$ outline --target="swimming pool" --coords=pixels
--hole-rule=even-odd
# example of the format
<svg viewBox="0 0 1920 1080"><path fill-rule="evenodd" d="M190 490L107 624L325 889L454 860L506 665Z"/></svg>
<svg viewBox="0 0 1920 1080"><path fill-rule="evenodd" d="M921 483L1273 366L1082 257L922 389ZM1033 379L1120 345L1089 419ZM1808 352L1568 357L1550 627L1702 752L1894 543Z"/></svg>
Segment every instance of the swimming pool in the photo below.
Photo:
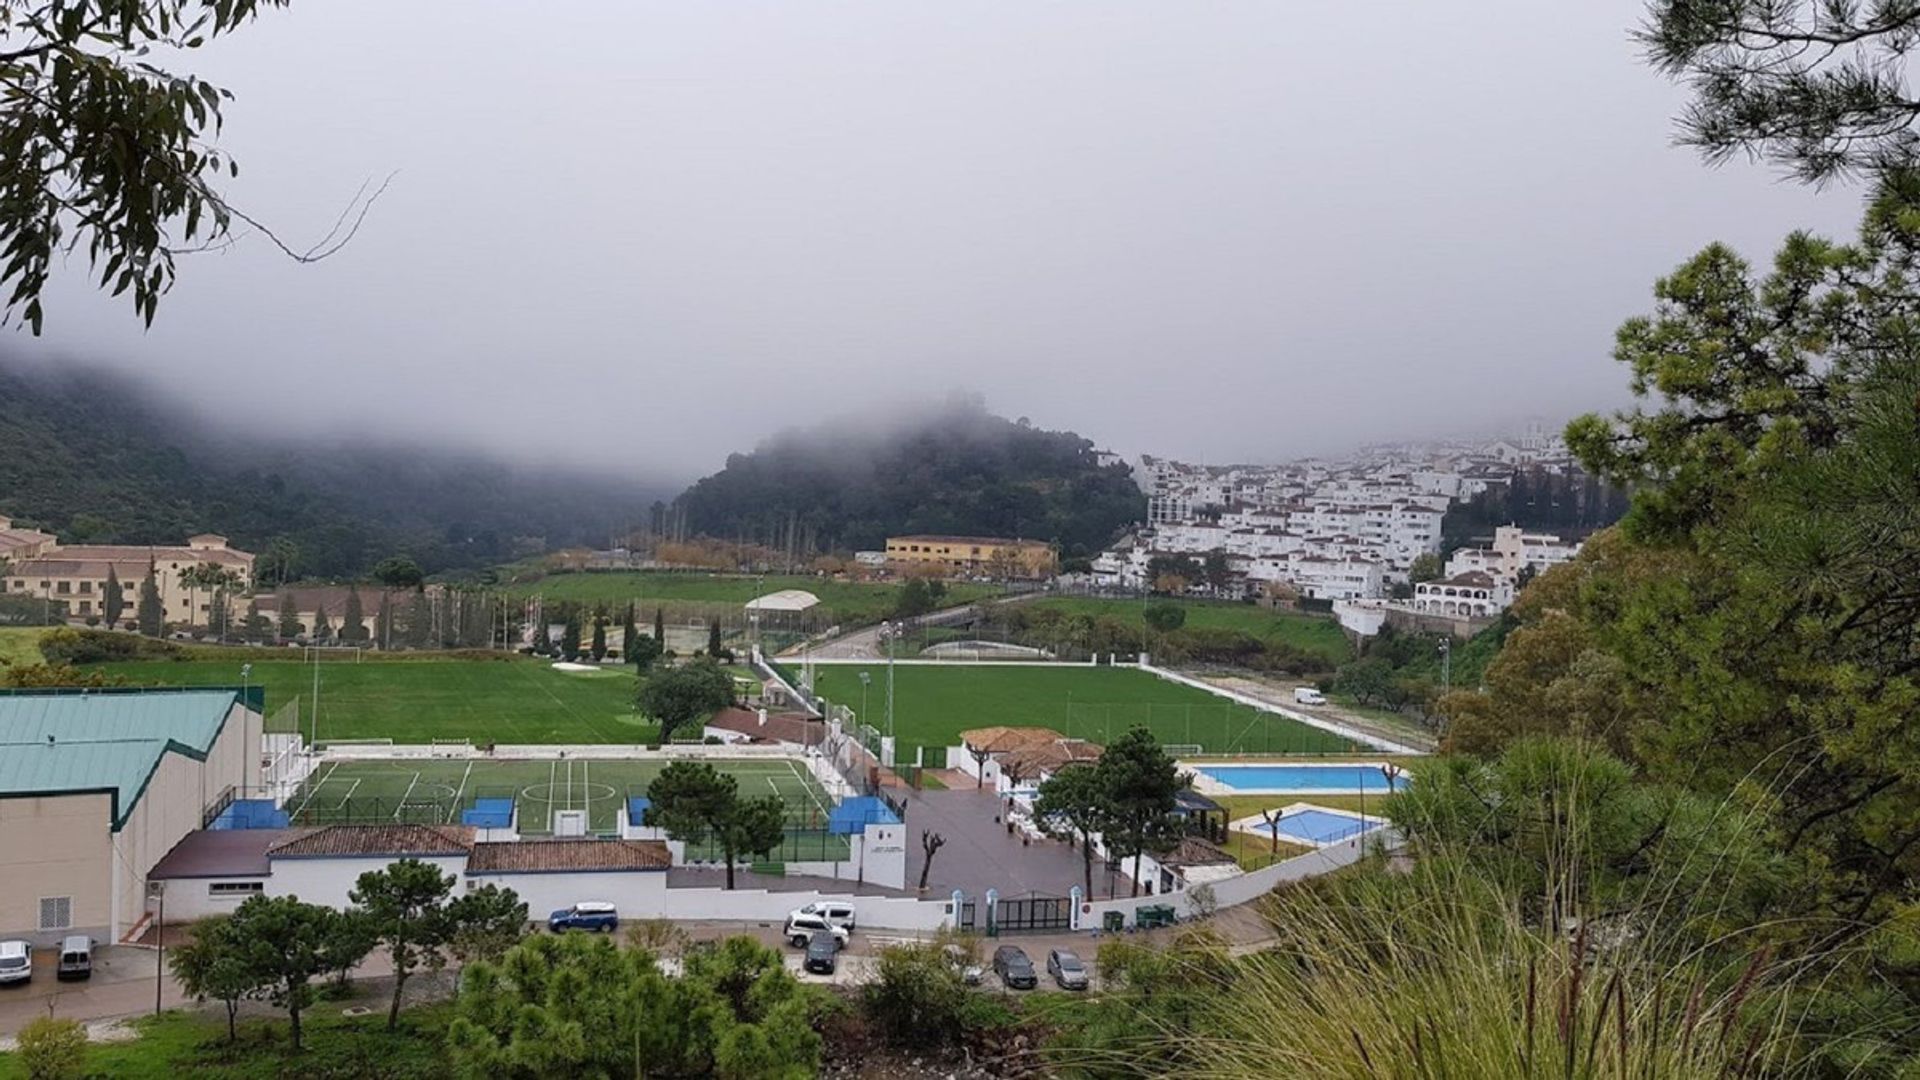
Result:
<svg viewBox="0 0 1920 1080"><path fill-rule="evenodd" d="M1200 765L1195 772L1219 785L1227 794L1357 794L1388 791L1388 779L1379 764L1229 765ZM1392 786L1397 790L1406 786L1408 778L1402 773Z"/></svg>
<svg viewBox="0 0 1920 1080"><path fill-rule="evenodd" d="M1291 809L1279 817L1277 830L1264 821L1246 826L1247 830L1265 836L1270 836L1277 832L1280 839L1315 847L1331 845L1382 827L1384 823L1377 817L1361 818L1357 815L1340 813L1314 808Z"/></svg>

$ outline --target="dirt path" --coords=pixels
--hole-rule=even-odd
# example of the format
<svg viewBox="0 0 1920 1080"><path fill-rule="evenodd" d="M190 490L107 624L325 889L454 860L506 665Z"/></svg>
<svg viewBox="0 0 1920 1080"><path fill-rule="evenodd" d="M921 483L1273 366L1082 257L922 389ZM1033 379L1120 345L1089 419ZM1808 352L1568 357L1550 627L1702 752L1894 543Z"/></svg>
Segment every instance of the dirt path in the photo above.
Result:
<svg viewBox="0 0 1920 1080"><path fill-rule="evenodd" d="M1437 743L1432 734L1411 721L1397 723L1366 715L1338 705L1307 706L1297 703L1293 697L1294 689L1309 683L1255 673L1184 671L1183 674L1215 686L1310 715L1322 716L1364 733L1431 752L1436 749Z"/></svg>

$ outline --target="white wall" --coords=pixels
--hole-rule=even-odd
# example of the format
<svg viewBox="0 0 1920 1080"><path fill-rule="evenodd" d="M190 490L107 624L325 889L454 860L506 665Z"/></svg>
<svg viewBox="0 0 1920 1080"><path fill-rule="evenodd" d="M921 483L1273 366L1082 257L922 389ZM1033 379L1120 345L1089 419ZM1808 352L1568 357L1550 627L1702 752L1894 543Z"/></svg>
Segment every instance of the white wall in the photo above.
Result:
<svg viewBox="0 0 1920 1080"><path fill-rule="evenodd" d="M1302 855L1241 876L1211 884L1217 909L1243 904L1266 894L1280 884L1330 872L1357 862L1364 854L1364 846L1384 834L1376 833L1364 839L1359 838ZM1171 904L1182 919L1193 918L1192 889L1187 889L1154 896L1097 901L1082 906L1080 929L1100 929L1105 912L1114 911L1124 913L1128 925L1132 925L1136 910L1143 906ZM1384 842L1393 843L1392 837L1383 837Z"/></svg>
<svg viewBox="0 0 1920 1080"><path fill-rule="evenodd" d="M303 901L343 909L352 905L348 896L362 873L386 868L401 856L381 856L361 858L310 858L270 859L271 874L267 880L267 896L296 896ZM466 855L434 856L420 859L457 878L464 873Z"/></svg>
<svg viewBox="0 0 1920 1080"><path fill-rule="evenodd" d="M935 930L949 920L950 897L925 901L907 898L883 898L814 891L776 892L746 889L726 890L704 889L666 889L666 917L675 919L783 922L790 910L818 901L831 900L855 904L860 929Z"/></svg>
<svg viewBox="0 0 1920 1080"><path fill-rule="evenodd" d="M612 902L623 919L657 918L666 907L666 871L612 871L607 872L521 873L470 873L465 876L463 888L470 891L488 884L511 889L527 904L529 920L543 923L553 911L587 900Z"/></svg>
<svg viewBox="0 0 1920 1080"><path fill-rule="evenodd" d="M166 882L165 894L166 918L168 923L196 921L200 919L231 914L250 894L231 894L213 895L209 886L215 883L259 882L264 886L269 879L266 875L242 876L204 879L194 878L173 879Z"/></svg>

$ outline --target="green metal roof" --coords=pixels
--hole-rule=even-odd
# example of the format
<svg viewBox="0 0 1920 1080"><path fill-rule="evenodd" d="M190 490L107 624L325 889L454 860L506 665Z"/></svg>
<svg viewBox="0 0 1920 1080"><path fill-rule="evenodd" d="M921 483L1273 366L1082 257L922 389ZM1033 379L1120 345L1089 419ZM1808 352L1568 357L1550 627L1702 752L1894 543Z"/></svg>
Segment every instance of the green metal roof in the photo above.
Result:
<svg viewBox="0 0 1920 1080"><path fill-rule="evenodd" d="M0 694L0 798L58 794L101 792L111 795L113 830L122 828L166 752L204 761L239 696L237 690L189 690L101 691Z"/></svg>

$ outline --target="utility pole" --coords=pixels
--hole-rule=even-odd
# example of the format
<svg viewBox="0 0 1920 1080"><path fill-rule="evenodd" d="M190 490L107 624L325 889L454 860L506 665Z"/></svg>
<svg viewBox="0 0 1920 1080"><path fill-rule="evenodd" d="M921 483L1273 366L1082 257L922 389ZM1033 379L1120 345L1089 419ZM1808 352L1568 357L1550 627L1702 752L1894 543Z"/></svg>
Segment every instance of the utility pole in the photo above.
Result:
<svg viewBox="0 0 1920 1080"><path fill-rule="evenodd" d="M1450 692L1450 665L1451 639L1450 635L1443 638L1439 646L1442 659L1443 693Z"/></svg>

